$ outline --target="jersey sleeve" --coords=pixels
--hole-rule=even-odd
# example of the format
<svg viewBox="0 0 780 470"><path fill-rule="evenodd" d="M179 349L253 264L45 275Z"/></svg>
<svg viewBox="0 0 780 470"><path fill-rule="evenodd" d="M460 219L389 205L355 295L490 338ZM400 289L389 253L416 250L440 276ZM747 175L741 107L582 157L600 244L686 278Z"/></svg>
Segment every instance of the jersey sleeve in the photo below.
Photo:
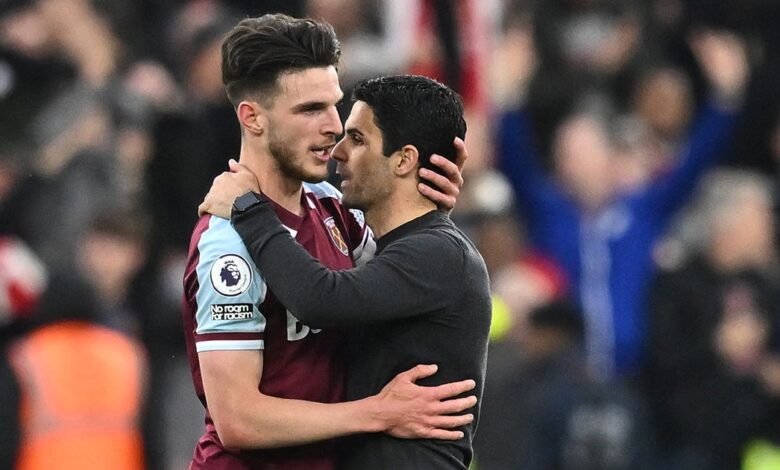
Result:
<svg viewBox="0 0 780 470"><path fill-rule="evenodd" d="M262 266L275 296L294 313L298 319L310 326L321 328L341 327L395 320L442 310L452 298L452 289L459 284L469 285L471 281L467 276L465 247L449 235L433 231L413 235L392 243L378 256L363 265L347 270L333 270L326 268L294 240L279 221L269 202L263 202L245 213L232 216L237 231L246 242L253 259Z"/></svg>
<svg viewBox="0 0 780 470"><path fill-rule="evenodd" d="M263 349L266 320L260 307L266 295L267 287L240 238L227 220L211 217L208 227L202 235L197 245L198 260L195 272L198 282L193 305L195 324L194 339L197 352L219 350L248 350Z"/></svg>

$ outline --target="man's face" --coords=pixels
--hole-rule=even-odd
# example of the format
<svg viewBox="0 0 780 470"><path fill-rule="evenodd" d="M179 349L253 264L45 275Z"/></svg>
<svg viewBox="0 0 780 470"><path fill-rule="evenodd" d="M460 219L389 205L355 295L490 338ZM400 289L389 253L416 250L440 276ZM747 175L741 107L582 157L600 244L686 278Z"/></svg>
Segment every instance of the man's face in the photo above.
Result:
<svg viewBox="0 0 780 470"><path fill-rule="evenodd" d="M380 129L375 124L373 111L365 102L356 101L345 124L346 134L333 150L333 158L338 161L337 171L342 177L341 189L343 193L342 201L346 206L368 211L379 202L386 200L392 192L393 174L392 169L394 158L385 157L382 151L383 141Z"/></svg>
<svg viewBox="0 0 780 470"><path fill-rule="evenodd" d="M283 175L289 178L309 182L321 182L328 176L327 164L330 157L330 152L343 128L336 107L343 95L339 85L337 73L334 67L312 68L279 76L278 93L267 111L268 119L268 148Z"/></svg>

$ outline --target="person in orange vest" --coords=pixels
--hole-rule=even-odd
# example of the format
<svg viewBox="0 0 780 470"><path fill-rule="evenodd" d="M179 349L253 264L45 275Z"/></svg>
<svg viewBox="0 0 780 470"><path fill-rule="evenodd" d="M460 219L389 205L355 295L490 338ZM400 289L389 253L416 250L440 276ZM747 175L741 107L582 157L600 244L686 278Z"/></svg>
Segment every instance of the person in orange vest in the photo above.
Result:
<svg viewBox="0 0 780 470"><path fill-rule="evenodd" d="M16 338L8 342L0 359L0 443L0 468L23 470L52 469L91 469L136 470L145 467L141 422L148 365L145 352L140 343L124 334L101 325L91 286L71 273L67 275L52 275L35 311ZM5 280L0 275L0 291Z"/></svg>

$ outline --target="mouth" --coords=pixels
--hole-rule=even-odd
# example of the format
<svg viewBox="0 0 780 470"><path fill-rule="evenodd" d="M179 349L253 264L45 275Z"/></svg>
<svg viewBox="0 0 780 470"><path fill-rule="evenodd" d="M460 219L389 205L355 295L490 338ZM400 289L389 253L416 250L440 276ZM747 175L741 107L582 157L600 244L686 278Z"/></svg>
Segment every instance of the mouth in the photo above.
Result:
<svg viewBox="0 0 780 470"><path fill-rule="evenodd" d="M328 162L331 157L331 151L335 144L331 144L333 145L329 145L321 147L313 147L309 149L318 161L324 162Z"/></svg>

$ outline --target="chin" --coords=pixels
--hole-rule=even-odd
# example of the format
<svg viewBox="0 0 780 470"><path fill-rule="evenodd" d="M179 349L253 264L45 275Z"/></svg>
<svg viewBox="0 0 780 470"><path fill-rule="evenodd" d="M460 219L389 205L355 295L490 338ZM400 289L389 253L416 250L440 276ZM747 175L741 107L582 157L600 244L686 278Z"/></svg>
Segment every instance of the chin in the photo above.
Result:
<svg viewBox="0 0 780 470"><path fill-rule="evenodd" d="M342 196L342 204L346 207L350 209L356 209L360 210L364 212L366 211L366 204L365 204L349 196L351 195L345 193Z"/></svg>
<svg viewBox="0 0 780 470"><path fill-rule="evenodd" d="M301 180L307 183L320 183L326 180L328 176L327 166L325 166L321 169L310 169L300 168L298 175Z"/></svg>

